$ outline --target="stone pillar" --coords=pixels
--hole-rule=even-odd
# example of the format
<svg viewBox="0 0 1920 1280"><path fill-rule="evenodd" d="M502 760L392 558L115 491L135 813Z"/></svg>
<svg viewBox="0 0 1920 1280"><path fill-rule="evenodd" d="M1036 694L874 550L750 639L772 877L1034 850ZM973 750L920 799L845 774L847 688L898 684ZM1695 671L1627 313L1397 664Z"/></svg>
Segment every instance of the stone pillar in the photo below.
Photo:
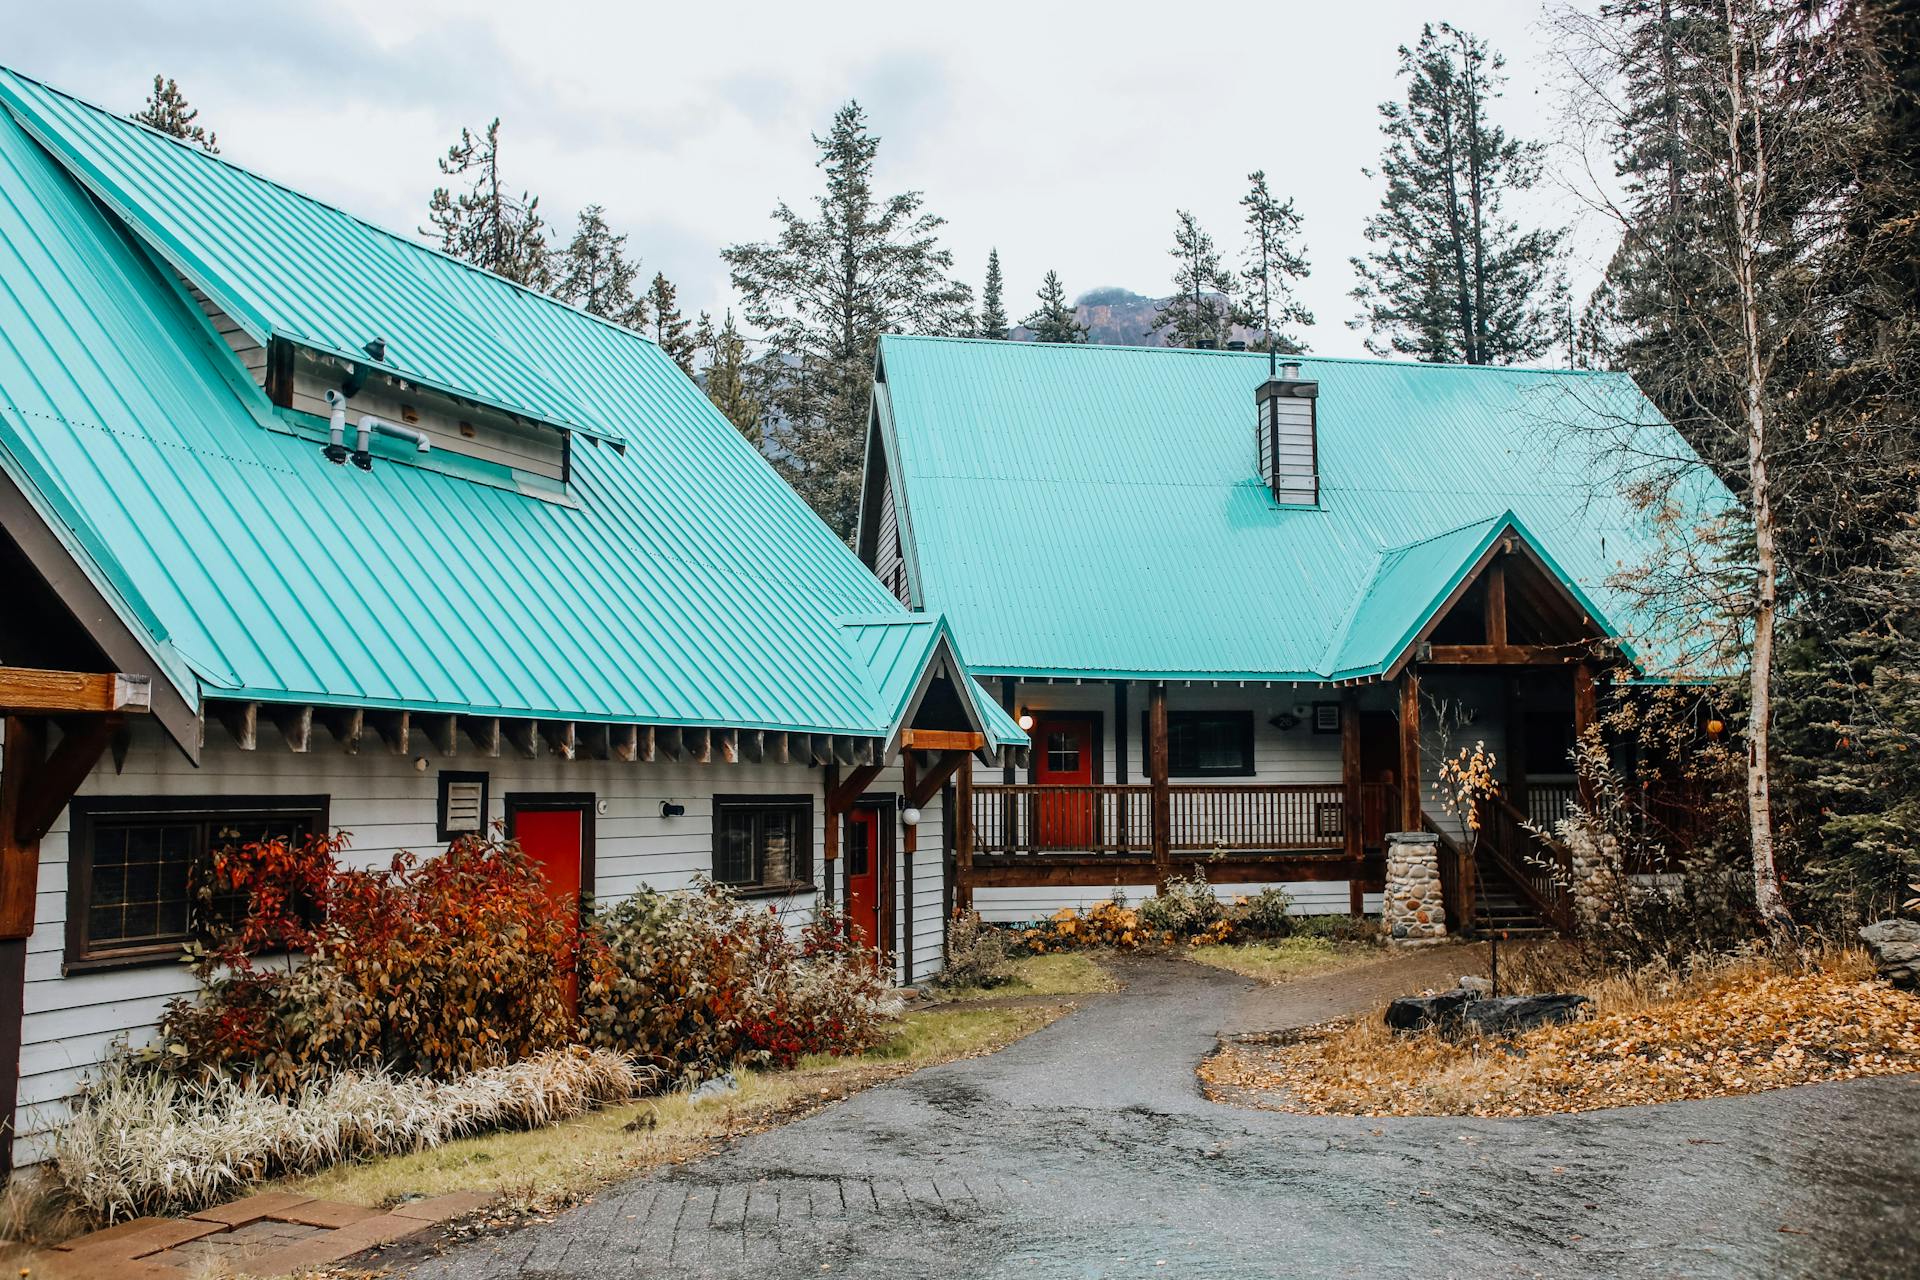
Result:
<svg viewBox="0 0 1920 1280"><path fill-rule="evenodd" d="M1611 919L1624 885L1621 854L1617 838L1607 833L1596 833L1584 823L1562 825L1571 859L1571 881L1569 888L1576 920L1580 925L1605 924Z"/></svg>
<svg viewBox="0 0 1920 1280"><path fill-rule="evenodd" d="M1386 864L1383 906L1383 920L1390 946L1411 946L1437 942L1445 938L1447 927L1439 869L1438 837L1431 832L1397 832L1386 835Z"/></svg>

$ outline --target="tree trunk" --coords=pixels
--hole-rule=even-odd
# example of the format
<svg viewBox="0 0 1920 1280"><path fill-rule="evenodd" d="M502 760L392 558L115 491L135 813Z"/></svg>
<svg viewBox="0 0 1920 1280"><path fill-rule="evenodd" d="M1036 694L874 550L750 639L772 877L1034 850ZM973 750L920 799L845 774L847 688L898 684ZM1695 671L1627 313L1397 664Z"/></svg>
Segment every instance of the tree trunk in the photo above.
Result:
<svg viewBox="0 0 1920 1280"><path fill-rule="evenodd" d="M1766 363L1763 352L1757 263L1768 180L1766 138L1747 89L1740 51L1746 28L1739 20L1735 0L1727 0L1730 109L1727 127L1728 156L1734 220L1733 257L1738 302L1741 309L1745 439L1756 552L1752 649L1750 654L1747 783L1752 867L1756 908L1777 944L1790 938L1794 925L1781 892L1775 856L1770 780L1771 683L1777 590L1777 549L1767 464ZM1745 162L1745 137L1752 138L1751 162Z"/></svg>

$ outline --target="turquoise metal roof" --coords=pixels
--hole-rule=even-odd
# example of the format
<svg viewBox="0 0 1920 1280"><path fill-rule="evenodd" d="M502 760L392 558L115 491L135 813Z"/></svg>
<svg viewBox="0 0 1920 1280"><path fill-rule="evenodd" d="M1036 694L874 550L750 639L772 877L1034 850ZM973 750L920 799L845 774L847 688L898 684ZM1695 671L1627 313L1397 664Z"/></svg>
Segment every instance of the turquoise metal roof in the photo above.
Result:
<svg viewBox="0 0 1920 1280"><path fill-rule="evenodd" d="M0 459L83 565L98 578L183 694L510 715L885 735L895 724L869 669L847 646L839 618L900 611L899 606L653 343L529 294L512 305L554 336L521 351L522 363L618 428L628 447L583 440L574 447L568 504L541 500L382 456L370 473L331 464L280 420L170 273L74 179L68 153L51 154L0 111ZM143 221L196 222L195 235L255 255L254 280L272 283L274 262L290 261L276 288L295 301L307 291L297 227L279 221L286 193L227 165L208 163L229 195L201 206L198 189L157 180L133 212ZM479 328L495 322L456 282L489 281L422 249L407 314L466 313ZM200 165L197 153L108 116L87 125L101 149L168 148ZM325 244L343 215L306 203L305 222ZM522 334L504 319L488 332L510 347Z"/></svg>
<svg viewBox="0 0 1920 1280"><path fill-rule="evenodd" d="M1603 479L1614 470L1601 437L1631 423L1643 447L1682 457L1687 448L1625 375L1304 357L1301 376L1317 380L1321 509L1280 508L1256 475L1254 390L1267 378L1267 356L1245 353L888 336L881 344L877 439L891 471L916 605L947 615L975 671L1017 675L1317 680L1383 672L1507 518L1602 622L1647 656L1650 649L1632 602L1606 582L1659 550L1652 519ZM1686 498L1704 510L1732 503L1726 490L1704 474Z"/></svg>
<svg viewBox="0 0 1920 1280"><path fill-rule="evenodd" d="M976 725L985 734L990 748L1027 745L1027 736L997 703L973 680L965 676L944 617L896 611L841 620L844 638L873 681L876 705L892 708L894 726L903 727L924 675L932 667L944 662L956 675L955 685L965 693Z"/></svg>

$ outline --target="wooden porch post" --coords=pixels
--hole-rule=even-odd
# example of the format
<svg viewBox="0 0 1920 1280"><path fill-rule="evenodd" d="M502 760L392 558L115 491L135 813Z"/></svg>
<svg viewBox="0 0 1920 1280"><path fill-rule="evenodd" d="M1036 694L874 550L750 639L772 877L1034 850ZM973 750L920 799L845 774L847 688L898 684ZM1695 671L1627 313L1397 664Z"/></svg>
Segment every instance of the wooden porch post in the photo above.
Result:
<svg viewBox="0 0 1920 1280"><path fill-rule="evenodd" d="M822 888L825 902L830 906L836 902L839 867L839 843L840 827L839 814L834 807L834 797L839 780L837 763L830 762L824 766L823 777L824 816L823 829L823 871L825 883Z"/></svg>
<svg viewBox="0 0 1920 1280"><path fill-rule="evenodd" d="M1420 731L1420 679L1417 667L1409 665L1400 679L1400 753L1401 829L1408 832L1420 830L1422 825L1422 773Z"/></svg>
<svg viewBox="0 0 1920 1280"><path fill-rule="evenodd" d="M918 824L903 824L901 868L901 901L902 905L900 930L901 978L902 985L910 985L913 979L913 922L914 888L913 861L917 848ZM901 752L902 786L908 807L918 807L915 795L919 778L919 757L916 751L906 750Z"/></svg>
<svg viewBox="0 0 1920 1280"><path fill-rule="evenodd" d="M1113 732L1115 755L1113 782L1117 784L1126 784L1128 780L1128 704L1127 681L1117 680L1113 682L1114 702L1114 723Z"/></svg>
<svg viewBox="0 0 1920 1280"><path fill-rule="evenodd" d="M956 914L973 910L973 887L974 829L973 760L967 760L956 771L955 834L956 880L954 901Z"/></svg>
<svg viewBox="0 0 1920 1280"><path fill-rule="evenodd" d="M1357 917L1363 913L1363 893L1361 882L1364 854L1363 844L1361 786L1361 751L1359 701L1357 689L1342 689L1340 711L1343 796L1342 829L1347 857L1350 863L1349 894L1350 913Z"/></svg>
<svg viewBox="0 0 1920 1280"><path fill-rule="evenodd" d="M1170 796L1168 789L1168 724L1165 682L1153 682L1149 692L1148 736L1149 774L1151 789L1151 841L1157 884L1163 888L1171 877Z"/></svg>
<svg viewBox="0 0 1920 1280"><path fill-rule="evenodd" d="M1576 741L1582 740L1597 718L1597 698L1593 663L1583 661L1573 669L1574 727ZM1580 776L1578 782L1579 803L1583 809L1590 809L1594 802L1590 783L1584 776Z"/></svg>
<svg viewBox="0 0 1920 1280"><path fill-rule="evenodd" d="M1526 714L1523 696L1524 674L1516 674L1506 682L1505 718L1506 786L1509 800L1521 813L1528 813L1526 761L1527 757Z"/></svg>

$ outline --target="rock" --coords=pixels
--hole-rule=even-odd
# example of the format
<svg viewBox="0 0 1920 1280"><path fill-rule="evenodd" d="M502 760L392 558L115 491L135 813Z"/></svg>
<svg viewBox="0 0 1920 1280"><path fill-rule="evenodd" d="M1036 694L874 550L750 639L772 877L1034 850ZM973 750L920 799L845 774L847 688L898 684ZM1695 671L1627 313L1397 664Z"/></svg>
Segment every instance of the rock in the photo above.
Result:
<svg viewBox="0 0 1920 1280"><path fill-rule="evenodd" d="M1466 991L1457 989L1430 996L1396 998L1390 1003L1386 1015L1386 1025L1397 1031L1417 1031L1436 1026L1445 1027L1458 1021L1462 1007L1473 997Z"/></svg>
<svg viewBox="0 0 1920 1280"><path fill-rule="evenodd" d="M1575 993L1531 996L1490 997L1473 1001L1461 1010L1459 1020L1463 1030L1492 1035L1513 1034L1544 1025L1571 1022L1582 1016L1591 1005L1589 997Z"/></svg>
<svg viewBox="0 0 1920 1280"><path fill-rule="evenodd" d="M1879 975L1894 986L1908 990L1920 989L1920 922L1900 919L1885 919L1859 929L1859 936L1873 954Z"/></svg>
<svg viewBox="0 0 1920 1280"><path fill-rule="evenodd" d="M704 1081L692 1091L691 1099L696 1105L730 1096L739 1091L739 1085L732 1071L727 1071L717 1077Z"/></svg>
<svg viewBox="0 0 1920 1280"><path fill-rule="evenodd" d="M1492 983L1486 978L1474 975L1462 975L1458 981L1458 988L1478 996L1492 995Z"/></svg>

